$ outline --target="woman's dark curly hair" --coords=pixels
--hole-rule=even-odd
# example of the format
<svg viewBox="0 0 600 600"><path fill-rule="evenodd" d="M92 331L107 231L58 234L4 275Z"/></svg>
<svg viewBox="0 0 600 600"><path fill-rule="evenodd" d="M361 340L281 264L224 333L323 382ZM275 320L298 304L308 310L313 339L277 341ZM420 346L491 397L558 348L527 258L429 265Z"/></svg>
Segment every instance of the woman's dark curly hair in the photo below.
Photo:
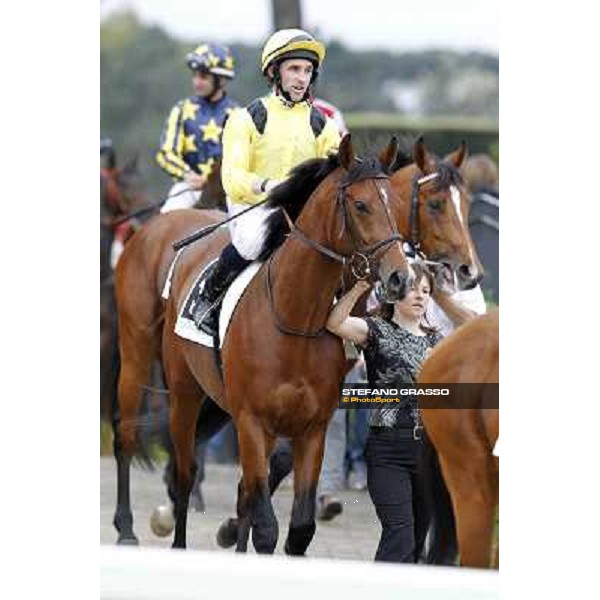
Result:
<svg viewBox="0 0 600 600"><path fill-rule="evenodd" d="M424 262L418 260L410 264L415 274L414 285L418 284L424 276L427 280L430 287L430 296L433 292L435 283L433 274L429 269ZM388 321L392 320L394 312L394 304L392 303L382 302L380 306L373 311L373 316L378 316ZM419 325L426 334L435 333L437 329L429 324L425 315L423 317L423 322Z"/></svg>

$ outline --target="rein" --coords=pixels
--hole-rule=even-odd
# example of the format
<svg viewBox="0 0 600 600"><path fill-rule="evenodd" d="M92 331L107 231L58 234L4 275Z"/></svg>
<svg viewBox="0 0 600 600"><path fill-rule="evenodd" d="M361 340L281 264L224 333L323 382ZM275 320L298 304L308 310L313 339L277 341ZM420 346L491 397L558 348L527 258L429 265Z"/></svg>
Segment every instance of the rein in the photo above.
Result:
<svg viewBox="0 0 600 600"><path fill-rule="evenodd" d="M409 243L412 247L414 254L422 254L420 250L420 232L418 210L418 198L420 187L424 184L438 177L440 175L436 172L425 176L420 177L417 175L413 178L411 199L410 226L409 224L410 236Z"/></svg>
<svg viewBox="0 0 600 600"><path fill-rule="evenodd" d="M374 254L397 241L404 242L403 238L398 232L385 201L382 197L379 188L377 187L378 197L383 206L392 230L394 234L369 246L360 249L355 230L355 226L348 212L346 202L346 188L352 184L363 179L390 179L384 173L355 179L349 178L341 184L338 190L337 202L342 214L342 233L348 224L348 229L353 248L352 254L348 255L341 254L308 237L301 229L296 226L285 209L281 208L290 230L290 235L327 257L340 263L344 267L349 266L355 278L363 280L368 278L371 273L371 261ZM282 333L304 337L320 337L327 329L322 327L315 331L303 331L285 326L276 309L272 289L271 267L274 254L272 254L267 263L266 283L269 305L274 318L277 329Z"/></svg>

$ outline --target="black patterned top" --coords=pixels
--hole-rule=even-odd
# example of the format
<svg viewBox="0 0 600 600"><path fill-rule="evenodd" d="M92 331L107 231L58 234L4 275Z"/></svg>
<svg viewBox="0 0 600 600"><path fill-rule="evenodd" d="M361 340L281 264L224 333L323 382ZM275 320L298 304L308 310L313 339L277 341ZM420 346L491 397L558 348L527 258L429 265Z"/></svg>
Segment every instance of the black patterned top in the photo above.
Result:
<svg viewBox="0 0 600 600"><path fill-rule="evenodd" d="M401 384L414 384L422 364L429 350L443 338L438 332L429 333L423 336L414 335L394 322L379 318L365 318L369 330L364 349L368 383L371 388L394 388ZM369 422L370 426L383 427L414 427L418 421L418 409L416 396L403 396L402 401L392 407L372 408Z"/></svg>

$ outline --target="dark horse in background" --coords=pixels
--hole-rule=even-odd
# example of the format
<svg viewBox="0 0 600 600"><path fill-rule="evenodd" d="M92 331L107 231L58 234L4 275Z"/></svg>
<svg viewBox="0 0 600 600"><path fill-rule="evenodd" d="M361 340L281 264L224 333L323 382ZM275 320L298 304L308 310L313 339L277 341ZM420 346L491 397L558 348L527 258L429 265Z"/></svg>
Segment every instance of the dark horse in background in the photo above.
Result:
<svg viewBox="0 0 600 600"><path fill-rule="evenodd" d="M111 251L117 232L126 242L137 229L160 209L161 204L153 204L144 189L139 172L137 155L122 167L117 165L117 156L111 142L100 149L103 162L100 172L100 257L101 361L100 371L101 375L101 417L109 421L112 410L112 403L116 401L119 361L116 310ZM199 205L203 208L214 208L226 210L225 196L220 177L220 162L216 162L203 190Z"/></svg>
<svg viewBox="0 0 600 600"><path fill-rule="evenodd" d="M121 218L140 207L149 205L149 201L140 184L136 157L122 167L118 167L115 150L112 145L104 149L104 164L100 171L100 376L100 416L109 421L112 409L112 404L116 399L116 394L118 375L118 344L113 272L111 262L111 252L117 227L126 227L130 229L125 234L132 235L136 224L124 222L120 225L116 225Z"/></svg>
<svg viewBox="0 0 600 600"><path fill-rule="evenodd" d="M146 193L139 174L137 156L123 167L118 167L116 153L112 144L101 148L101 155L104 160L100 175L100 210L101 342L100 354L101 384L100 398L101 418L112 425L114 432L118 418L117 388L120 369L119 342L113 268L111 264L111 250L116 233L125 243L150 218L159 211L163 203L153 204ZM151 446L155 441L166 450L169 456L165 476L166 481L172 477L172 447L168 429L168 394L161 363L158 359L154 364L152 374L144 390L140 390L142 398L139 420L140 443L136 457L142 466L154 469ZM203 208L226 209L225 196L220 177L220 162L216 162L207 180L197 207ZM202 511L205 507L199 483L203 480L204 444L198 444L197 455L199 465L191 502L194 509Z"/></svg>

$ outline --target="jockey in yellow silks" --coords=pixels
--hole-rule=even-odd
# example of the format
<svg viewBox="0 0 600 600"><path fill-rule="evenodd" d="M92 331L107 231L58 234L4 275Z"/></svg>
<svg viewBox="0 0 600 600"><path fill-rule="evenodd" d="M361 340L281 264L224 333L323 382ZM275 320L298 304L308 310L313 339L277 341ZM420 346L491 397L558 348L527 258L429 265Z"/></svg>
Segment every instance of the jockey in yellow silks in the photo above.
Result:
<svg viewBox="0 0 600 600"><path fill-rule="evenodd" d="M223 134L222 182L226 192L229 215L232 216L264 199L269 191L286 179L292 169L305 160L325 157L339 146L340 138L336 124L311 105L312 89L325 55L325 46L300 28L276 31L266 43L262 55L262 73L267 79L272 93L256 100L244 108L234 110L227 120ZM230 222L231 243L226 246L207 280L194 313L194 319L199 328L209 335L214 335L218 325L214 308L231 282L253 260L259 256L266 231L266 219L275 209L262 205Z"/></svg>

